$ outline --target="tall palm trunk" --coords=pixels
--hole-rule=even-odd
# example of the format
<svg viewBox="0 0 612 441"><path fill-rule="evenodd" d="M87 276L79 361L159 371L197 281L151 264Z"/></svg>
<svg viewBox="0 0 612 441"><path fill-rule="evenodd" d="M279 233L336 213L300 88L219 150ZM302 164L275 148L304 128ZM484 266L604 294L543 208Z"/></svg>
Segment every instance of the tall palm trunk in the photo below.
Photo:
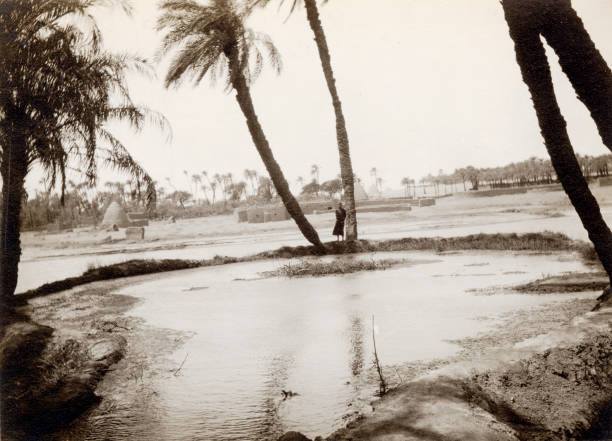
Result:
<svg viewBox="0 0 612 441"><path fill-rule="evenodd" d="M347 240L354 240L358 239L356 212L354 193L354 177L350 155L348 134L346 129L346 125L341 103L337 90L334 76L331 64L331 59L322 25L320 19L316 0L304 0L305 7L309 24L313 32L323 70L324 75L332 100L336 121L336 131L341 175L343 186L346 205L347 216L346 221L346 234Z"/></svg>
<svg viewBox="0 0 612 441"><path fill-rule="evenodd" d="M229 60L231 83L236 92L236 99L245 117L250 134L257 150L268 172L277 192L289 213L306 239L321 253L325 253L325 248L321 242L317 233L305 216L297 201L290 191L289 186L279 165L275 159L264 132L259 121L253 105L249 87L240 68L240 63L236 56L229 55Z"/></svg>
<svg viewBox="0 0 612 441"><path fill-rule="evenodd" d="M562 115L556 99L548 62L543 44L540 38L537 16L531 15L523 0L504 0L502 4L510 33L515 45L516 58L524 81L530 92L542 135L554 169L563 187L582 222L608 275L612 279L612 234L602 217L598 203L590 191L575 155L566 128L566 123Z"/></svg>
<svg viewBox="0 0 612 441"><path fill-rule="evenodd" d="M0 170L3 184L2 191L2 204L0 224L0 306L3 310L12 304L17 283L18 271L18 266L21 254L20 239L20 218L25 179L27 172L27 161L25 143L25 139L22 134L15 135L15 131L11 130L13 135L7 141L7 145L3 146L3 155L1 159Z"/></svg>
<svg viewBox="0 0 612 441"><path fill-rule="evenodd" d="M547 42L554 50L559 58L559 62L564 72L570 81L578 97L588 109L597 127L604 144L612 151L612 72L602 56L591 39L580 18L572 7L570 0L530 0L531 7L537 6L542 16L541 21L542 25L541 32Z"/></svg>

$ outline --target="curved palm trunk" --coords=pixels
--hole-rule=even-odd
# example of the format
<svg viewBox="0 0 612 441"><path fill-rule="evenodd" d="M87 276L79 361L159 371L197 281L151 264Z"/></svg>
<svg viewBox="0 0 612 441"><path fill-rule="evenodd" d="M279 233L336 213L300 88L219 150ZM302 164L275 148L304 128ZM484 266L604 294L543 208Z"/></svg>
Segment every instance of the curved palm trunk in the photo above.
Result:
<svg viewBox="0 0 612 441"><path fill-rule="evenodd" d="M231 57L229 63L230 67L231 83L236 92L236 98L241 109L246 119L248 128L253 141L268 172L277 192L289 213L306 239L315 246L320 253L325 253L325 248L321 242L316 231L307 219L297 201L290 191L289 186L279 165L275 159L266 137L260 124L251 99L250 90L244 76L238 67L239 62Z"/></svg>
<svg viewBox="0 0 612 441"><path fill-rule="evenodd" d="M309 24L313 32L323 70L324 75L332 100L336 121L336 131L341 175L343 186L346 205L347 216L346 221L346 234L347 240L355 240L358 238L356 213L354 194L354 177L351 160L349 146L349 141L341 103L336 87L329 50L319 15L316 0L304 0L305 7Z"/></svg>
<svg viewBox="0 0 612 441"><path fill-rule="evenodd" d="M27 172L27 161L24 136L16 136L9 140L9 145L3 147L3 155L1 159L0 170L3 184L2 191L2 204L0 224L0 306L3 310L12 304L17 283L18 273L18 266L21 254L20 239L20 218L25 179Z"/></svg>
<svg viewBox="0 0 612 441"><path fill-rule="evenodd" d="M557 54L562 69L570 81L578 97L588 109L597 127L604 144L612 151L612 72L602 56L591 39L580 18L572 7L570 0L530 0L531 7L538 7L542 15L542 24L541 33Z"/></svg>
<svg viewBox="0 0 612 441"><path fill-rule="evenodd" d="M530 14L529 8L524 6L532 0L504 0L502 4L510 33L515 45L516 58L524 81L530 92L542 135L553 166L562 185L583 224L608 275L612 280L612 234L602 217L598 203L590 191L575 155L566 128L566 123L562 115L556 99L548 62L539 32L537 15Z"/></svg>

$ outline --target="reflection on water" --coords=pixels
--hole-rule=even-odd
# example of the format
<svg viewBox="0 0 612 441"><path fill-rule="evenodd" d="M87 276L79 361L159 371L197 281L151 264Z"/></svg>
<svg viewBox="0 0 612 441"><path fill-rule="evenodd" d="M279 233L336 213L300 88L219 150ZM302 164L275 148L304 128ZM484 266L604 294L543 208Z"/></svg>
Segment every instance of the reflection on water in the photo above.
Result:
<svg viewBox="0 0 612 441"><path fill-rule="evenodd" d="M350 333L350 342L349 351L351 371L354 377L358 377L362 372L364 365L364 342L363 344L364 332L362 318L358 316L354 316L351 320Z"/></svg>
<svg viewBox="0 0 612 441"><path fill-rule="evenodd" d="M580 294L536 296L507 293L499 295L477 295L466 291L498 285L522 283L549 274L586 269L579 262L562 256L522 255L495 253L437 255L426 253L395 253L391 256L421 262L388 270L320 278L237 280L255 278L259 272L271 270L285 262L257 262L179 272L122 289L121 293L144 298L131 313L144 319L151 326L187 331L194 334L172 357L177 367L188 356L179 376L170 374L152 377L146 386L154 392L146 396L147 404L135 404L132 409L110 410L107 418L82 423L96 428L87 439L119 439L127 433L132 440L273 440L286 430L299 430L311 437L327 434L344 425L348 414L366 409L378 390L372 364L371 317L375 316L378 329L376 340L381 363L388 366L447 357L457 353L460 347L449 342L490 330L499 325L502 314L571 298ZM108 402L126 394L136 394L132 382L109 394ZM296 392L295 396L283 398L282 390ZM188 290L202 285L208 286L207 290ZM388 258L390 254L380 253L375 258ZM480 264L487 263L484 275Z"/></svg>

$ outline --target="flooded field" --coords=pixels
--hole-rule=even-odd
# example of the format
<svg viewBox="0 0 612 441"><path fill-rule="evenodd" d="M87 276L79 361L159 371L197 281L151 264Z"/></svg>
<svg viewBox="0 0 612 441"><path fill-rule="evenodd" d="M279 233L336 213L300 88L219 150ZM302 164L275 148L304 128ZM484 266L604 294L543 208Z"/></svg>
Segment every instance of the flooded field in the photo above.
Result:
<svg viewBox="0 0 612 441"><path fill-rule="evenodd" d="M177 272L125 287L118 292L143 299L129 314L143 319L148 326L187 333L190 337L170 355L178 371L155 376L149 386L154 391L143 405L147 409L132 409L133 414L154 413L156 418L136 417L127 413L82 422L81 433L88 433L87 439L106 440L117 439L148 440L155 433L155 439L178 440L273 440L286 430L299 430L309 436L325 435L342 426L355 411L367 412L379 386L373 369L372 315L376 323L376 344L385 373L393 383L404 367L455 356L461 349L456 340L493 332L506 324L507 316L520 311L534 311L551 304L567 302L577 298L595 298L597 293L536 295L517 294L503 289L491 293L487 288L516 285L547 275L586 269L574 256L565 254L465 253L442 254L411 252L358 256L365 259L402 258L406 263L388 270L313 278L262 278L260 273L274 269L286 262L259 262ZM119 400L124 392L111 389L104 400ZM284 398L282 390L296 392L295 396Z"/></svg>
<svg viewBox="0 0 612 441"><path fill-rule="evenodd" d="M176 224L176 229L190 232L190 237L172 238L168 225L156 222L147 228L147 237L153 234L153 240L140 243L121 242L80 247L62 246L42 247L26 246L20 264L20 273L17 292L35 288L44 283L79 275L91 265L105 265L133 259L158 259L169 258L192 259L206 259L219 255L240 257L284 246L306 245L305 240L298 234L292 221L276 222L265 228L279 231L255 231L238 235L213 235L216 231L238 226L233 216L217 216L221 219L185 220ZM521 213L508 213L494 205L484 212L478 206L470 208L476 212L461 213L467 208L455 205L463 200L448 198L439 202L440 206L435 206L413 214L397 214L395 218L374 213L365 214L360 229L360 238L374 240L406 237L457 236L482 233L521 233L551 231L563 233L574 239L588 240L586 233L575 213L566 209L556 217ZM326 229L328 219L326 215L313 216L313 220L322 238L328 238L331 229ZM66 240L88 236L86 232L69 234ZM198 226L198 222L215 222L215 229ZM602 210L605 217L612 219L612 208L607 207ZM169 233L166 239L155 237L161 231ZM512 199L503 203L496 200L502 207L510 206ZM28 239L38 245L45 244L44 240ZM211 234L212 236L195 237L199 234ZM118 237L124 237L121 231Z"/></svg>

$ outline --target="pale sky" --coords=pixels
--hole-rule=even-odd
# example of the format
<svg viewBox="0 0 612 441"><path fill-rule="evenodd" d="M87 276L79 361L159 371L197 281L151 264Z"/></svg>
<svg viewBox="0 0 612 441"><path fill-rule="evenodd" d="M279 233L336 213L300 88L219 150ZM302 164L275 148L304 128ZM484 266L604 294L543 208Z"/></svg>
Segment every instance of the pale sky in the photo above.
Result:
<svg viewBox="0 0 612 441"><path fill-rule="evenodd" d="M386 187L398 188L402 176L415 178L468 165L493 166L523 160L531 156L547 157L526 86L522 82L500 3L496 0L333 0L320 8L348 128L354 170L369 187L371 180L369 169L377 167ZM226 93L221 85L212 86L206 79L198 87L186 82L178 88L164 89L162 83L167 60L156 66L157 79L147 79L131 73L128 84L134 101L163 113L172 125L173 139L169 144L153 126L137 134L120 127L113 130L156 181L165 185L166 176L178 187L187 187L183 172L228 173L240 176L245 168L266 171L249 136L246 124L232 93ZM269 33L281 53L285 70L278 77L267 68L251 89L255 106L275 156L296 192L296 177L310 178L310 164L319 164L322 180L334 178L339 172L333 112L312 35L302 8L285 21L289 9L273 7L252 17L249 24L254 30ZM103 33L105 47L111 51L131 52L153 60L161 36L153 29L159 12L154 0L132 0L134 14L128 18L120 10L98 9L94 14ZM567 121L573 145L579 153L596 155L607 153L589 116L558 67L556 56L549 51L558 98ZM573 0L574 5L608 64L612 63L612 2L608 0ZM41 175L34 172L28 181L30 189ZM101 181L114 178L109 172L102 172Z"/></svg>

